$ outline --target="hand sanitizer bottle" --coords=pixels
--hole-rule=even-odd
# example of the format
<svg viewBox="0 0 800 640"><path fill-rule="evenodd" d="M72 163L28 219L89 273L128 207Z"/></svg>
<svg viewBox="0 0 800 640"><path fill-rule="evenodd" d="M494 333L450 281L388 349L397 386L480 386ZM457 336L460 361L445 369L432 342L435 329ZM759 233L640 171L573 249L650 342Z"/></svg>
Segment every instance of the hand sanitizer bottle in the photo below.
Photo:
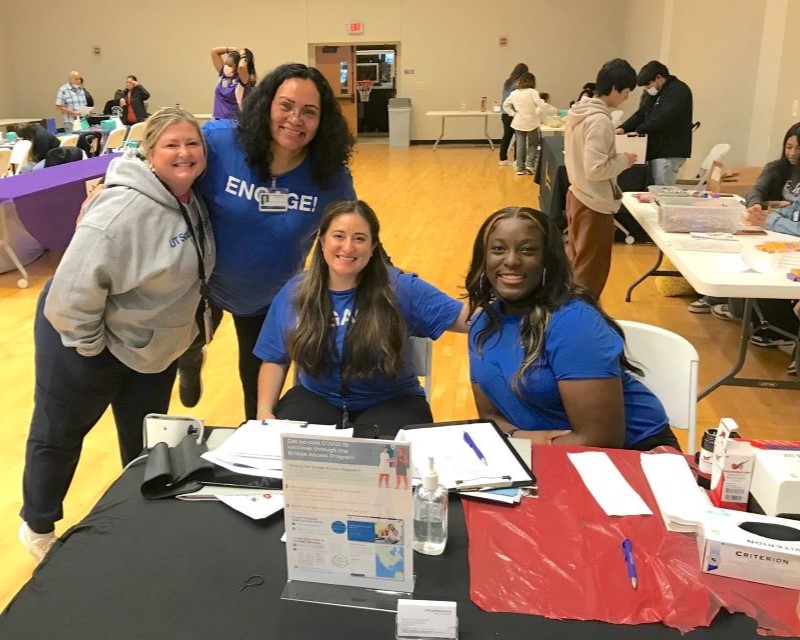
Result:
<svg viewBox="0 0 800 640"><path fill-rule="evenodd" d="M447 540L448 516L448 493L446 488L438 483L438 475L434 467L434 461L433 457L428 457L428 470L423 476L423 483L416 490L413 497L414 538L413 545L415 551L428 555L440 555L444 550Z"/></svg>

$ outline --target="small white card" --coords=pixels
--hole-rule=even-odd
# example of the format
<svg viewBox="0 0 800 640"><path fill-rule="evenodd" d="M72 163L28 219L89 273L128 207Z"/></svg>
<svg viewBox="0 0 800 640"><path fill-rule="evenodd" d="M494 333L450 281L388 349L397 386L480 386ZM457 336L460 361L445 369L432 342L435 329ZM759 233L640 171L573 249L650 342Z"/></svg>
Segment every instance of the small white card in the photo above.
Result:
<svg viewBox="0 0 800 640"><path fill-rule="evenodd" d="M397 638L431 638L453 640L458 639L457 602L445 601L398 599L397 604L396 632Z"/></svg>

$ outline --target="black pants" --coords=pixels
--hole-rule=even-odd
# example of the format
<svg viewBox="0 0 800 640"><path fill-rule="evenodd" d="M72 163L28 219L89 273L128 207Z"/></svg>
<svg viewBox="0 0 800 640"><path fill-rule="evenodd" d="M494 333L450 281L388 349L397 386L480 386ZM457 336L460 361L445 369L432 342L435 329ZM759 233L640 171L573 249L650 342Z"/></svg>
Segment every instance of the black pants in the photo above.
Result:
<svg viewBox="0 0 800 640"><path fill-rule="evenodd" d="M349 412L349 424L377 425L381 437L394 437L399 430L406 425L430 423L433 419L429 404L424 396L414 395L407 395L393 398L362 410ZM275 409L275 416L280 419L301 420L316 424L336 424L341 427L343 410L331 404L323 398L300 385L296 385L280 399Z"/></svg>
<svg viewBox="0 0 800 640"><path fill-rule="evenodd" d="M232 314L238 342L238 353L239 375L243 391L244 401L245 419L249 420L257 418L257 386L261 360L254 355L253 351L266 316L266 313L254 316L239 316ZM202 362L202 349L204 345L203 323L202 314L198 312L197 321L201 332L184 355L179 358L178 367L182 370L189 370L200 367ZM222 319L223 310L213 305L211 307L214 330L218 327Z"/></svg>
<svg viewBox="0 0 800 640"><path fill-rule="evenodd" d="M508 158L508 150L511 140L514 136L514 131L511 126L511 124L513 117L507 114L503 113L501 115L501 119L503 127L503 136L501 140L499 153L500 153L499 159L505 162Z"/></svg>
<svg viewBox="0 0 800 640"><path fill-rule="evenodd" d="M667 426L660 432L649 437L626 448L639 451L649 451L659 446L669 446L681 452L679 443L671 428Z"/></svg>
<svg viewBox="0 0 800 640"><path fill-rule="evenodd" d="M48 282L38 300L34 328L35 354L35 385L34 408L26 450L26 460L23 478L23 504L21 516L35 532L46 533L53 530L54 523L63 517L62 503L70 485L79 460L84 438L110 405L114 414L123 466L142 453L143 445L143 418L149 413L167 413L176 371L175 362L159 374L142 374L127 367L106 349L94 357L84 357L73 348L64 347L60 336L44 316L43 311L49 286Z"/></svg>
<svg viewBox="0 0 800 640"><path fill-rule="evenodd" d="M764 318L768 323L793 335L797 336L800 329L800 320L794 313L793 308L796 301L779 299L755 299ZM728 298L729 310L737 317L741 318L744 313L744 299ZM751 317L751 321L754 327L758 327L760 323L758 315L754 312Z"/></svg>

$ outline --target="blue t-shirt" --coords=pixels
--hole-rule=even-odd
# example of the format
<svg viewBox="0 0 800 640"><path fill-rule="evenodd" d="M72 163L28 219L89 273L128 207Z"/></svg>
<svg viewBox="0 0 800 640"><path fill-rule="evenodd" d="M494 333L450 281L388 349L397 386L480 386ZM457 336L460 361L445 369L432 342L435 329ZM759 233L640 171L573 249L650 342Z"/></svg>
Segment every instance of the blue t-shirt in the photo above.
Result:
<svg viewBox="0 0 800 640"><path fill-rule="evenodd" d="M217 247L217 263L209 281L211 299L218 306L239 316L252 316L265 313L276 293L300 269L314 239L324 209L333 201L356 198L350 173L344 166L338 171L327 188L322 188L312 179L310 155L294 170L265 182L259 179L256 172L245 162L245 152L236 138L236 122L227 120L207 122L202 128L208 145L208 167L197 188L204 198L209 211ZM288 211L281 213L267 213L260 211L260 199L274 183L275 187L288 190Z"/></svg>
<svg viewBox="0 0 800 640"><path fill-rule="evenodd" d="M406 322L408 335L437 339L457 318L463 305L413 274L390 268L390 279L402 314ZM293 303L298 286L304 275L300 274L288 282L274 298L253 353L267 363L288 364L287 344L289 335L296 323L296 315ZM347 324L357 321L357 312L354 308L356 289L345 291L329 291L333 314L333 323L337 326L335 342L337 353L330 374L316 378L303 371L299 372L299 384L338 407L345 405L341 394L340 361ZM425 395L413 370L405 357L406 364L397 377L390 378L378 372L372 378L349 381L345 404L350 410L359 411L392 398L405 395Z"/></svg>
<svg viewBox="0 0 800 640"><path fill-rule="evenodd" d="M544 349L540 358L523 378L521 388L524 401L512 389L511 382L525 355L520 338L520 316L502 316L499 331L484 342L482 355L478 355L476 343L477 335L487 324L486 314L481 313L472 322L469 335L470 380L478 385L502 415L518 428L528 430L571 429L557 386L559 380L580 380L615 377L621 377L626 425L625 445L630 446L660 432L669 424L662 404L644 384L621 367L620 356L624 349L624 341L592 305L580 300L572 300L554 311L545 335Z"/></svg>

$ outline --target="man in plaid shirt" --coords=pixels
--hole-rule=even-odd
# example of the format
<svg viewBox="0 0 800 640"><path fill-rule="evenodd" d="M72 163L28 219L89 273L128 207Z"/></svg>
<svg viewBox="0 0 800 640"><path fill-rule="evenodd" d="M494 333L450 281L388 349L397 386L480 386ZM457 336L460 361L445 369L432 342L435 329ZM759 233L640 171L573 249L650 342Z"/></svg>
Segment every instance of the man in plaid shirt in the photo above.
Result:
<svg viewBox="0 0 800 640"><path fill-rule="evenodd" d="M85 91L81 85L81 77L79 71L70 71L68 78L68 82L61 86L58 90L55 103L57 108L63 115L63 125L66 133L71 133L75 117L81 115L80 109L87 106Z"/></svg>

